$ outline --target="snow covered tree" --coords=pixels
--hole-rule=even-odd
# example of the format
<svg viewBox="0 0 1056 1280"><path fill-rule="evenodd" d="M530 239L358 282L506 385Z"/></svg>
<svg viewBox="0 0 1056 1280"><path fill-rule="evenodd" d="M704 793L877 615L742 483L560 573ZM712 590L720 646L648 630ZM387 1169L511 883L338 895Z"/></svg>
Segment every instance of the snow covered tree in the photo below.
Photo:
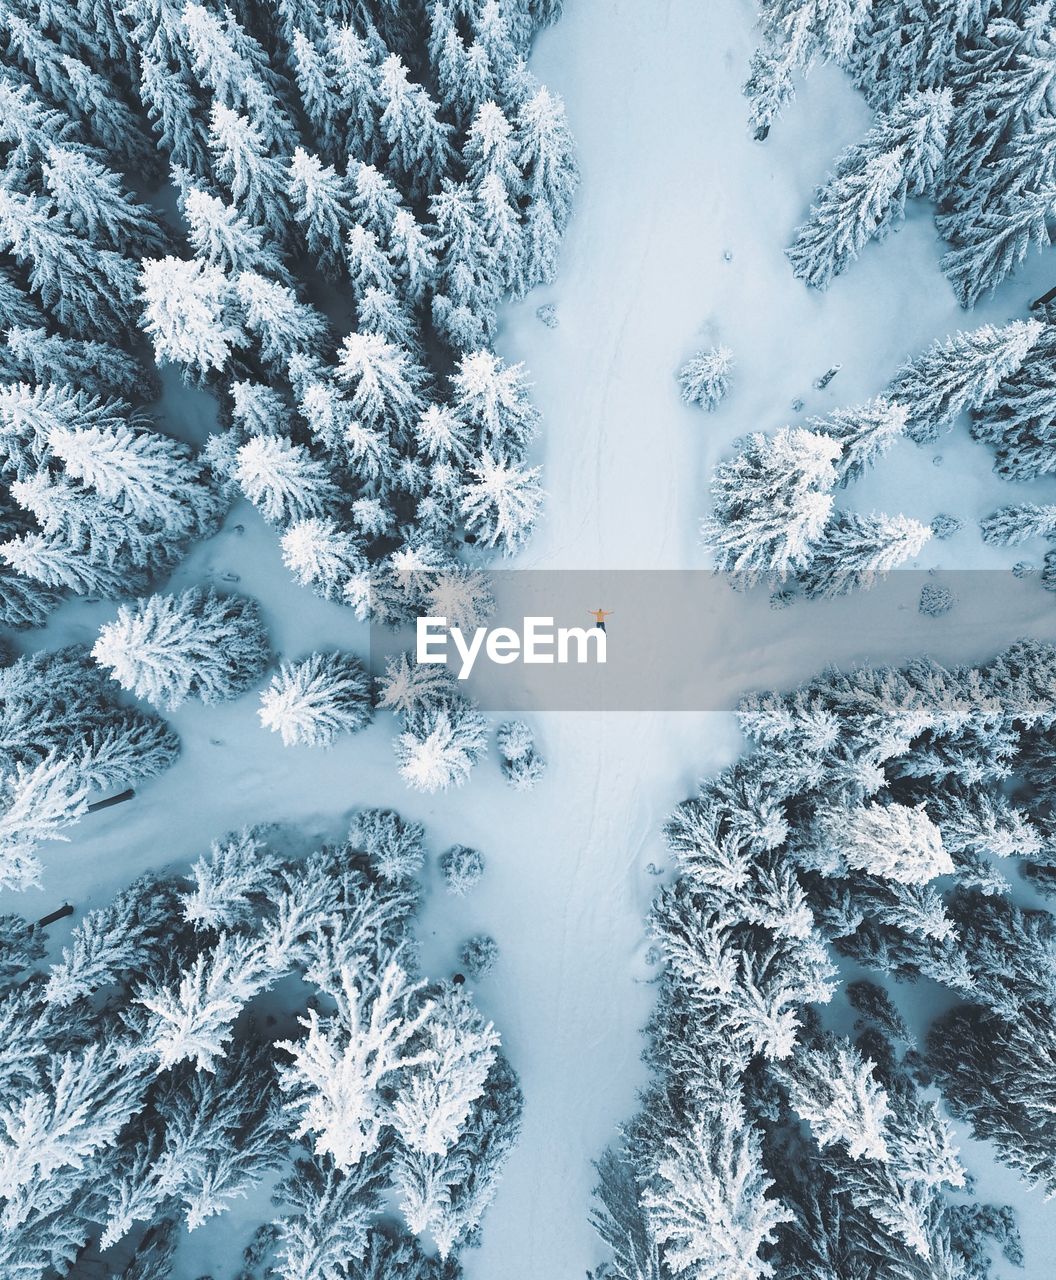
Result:
<svg viewBox="0 0 1056 1280"><path fill-rule="evenodd" d="M337 368L338 380L349 388L348 402L352 416L371 429L390 430L396 434L410 436L413 425L426 407L421 394L426 375L410 355L377 335L355 332L344 339Z"/></svg>
<svg viewBox="0 0 1056 1280"><path fill-rule="evenodd" d="M277 1194L281 1202L293 1210L278 1220L277 1252L283 1274L291 1280L341 1280L350 1264L364 1257L370 1232L383 1204L381 1193L383 1178L380 1162L377 1158L361 1161L351 1173L339 1171L333 1159L316 1157L309 1160L297 1160L293 1173L280 1184Z"/></svg>
<svg viewBox="0 0 1056 1280"><path fill-rule="evenodd" d="M456 696L438 704L422 706L406 717L404 731L394 740L400 775L414 789L431 793L464 784L473 768L487 750L487 724L483 717L467 699Z"/></svg>
<svg viewBox="0 0 1056 1280"><path fill-rule="evenodd" d="M798 428L786 428L773 436L754 433L741 454L717 467L712 486L713 510L702 526L703 543L715 553L718 568L750 583L766 577L781 581L809 563L814 545L823 534L834 502L830 491L837 480L836 462L842 452L839 444L828 436Z"/></svg>
<svg viewBox="0 0 1056 1280"><path fill-rule="evenodd" d="M12 327L4 332L5 356L11 363L13 376L40 385L75 386L92 396L116 396L127 401L146 403L157 398L160 393L160 384L156 374L119 348L107 343L80 340L49 334L44 327Z"/></svg>
<svg viewBox="0 0 1056 1280"><path fill-rule="evenodd" d="M220 505L204 484L189 449L180 442L142 428L141 424L86 427L58 426L49 433L48 444L52 457L62 464L65 474L93 491L119 514L145 527L163 526L168 537L184 544L191 536L201 536L215 524Z"/></svg>
<svg viewBox="0 0 1056 1280"><path fill-rule="evenodd" d="M123 191L119 176L80 150L51 146L41 167L44 183L55 202L56 207L74 230L96 246L118 251L128 258L139 258L164 252L169 240L154 212Z"/></svg>
<svg viewBox="0 0 1056 1280"><path fill-rule="evenodd" d="M235 110L214 99L209 121L209 145L216 177L231 196L233 203L248 221L265 229L280 239L290 218L283 161L269 153L269 144L256 114L251 116Z"/></svg>
<svg viewBox="0 0 1056 1280"><path fill-rule="evenodd" d="M761 22L766 45L753 56L751 74L743 89L751 103L750 123L757 139L765 139L774 119L793 96L792 73L797 70L808 71L817 60L842 62L849 54L856 34L870 8L867 0L766 0L761 6Z"/></svg>
<svg viewBox="0 0 1056 1280"><path fill-rule="evenodd" d="M200 1071L212 1072L218 1059L224 1058L233 1033L232 1025L248 1001L272 984L278 975L268 965L262 945L252 938L221 934L215 948L199 954L175 988L145 984L137 992L137 1002L152 1016L145 1032L148 1050L156 1057L159 1071L185 1060L193 1060Z"/></svg>
<svg viewBox="0 0 1056 1280"><path fill-rule="evenodd" d="M852 261L856 259L867 242L891 221L903 180L903 151L894 150L871 157L860 169L852 170L832 179L821 191L811 210L808 222L798 229L792 244L787 251L795 275L814 287L822 289Z"/></svg>
<svg viewBox="0 0 1056 1280"><path fill-rule="evenodd" d="M497 734L497 745L504 777L513 789L519 791L529 791L533 789L545 771L546 761L538 751L531 728L524 721L509 721L501 725Z"/></svg>
<svg viewBox="0 0 1056 1280"><path fill-rule="evenodd" d="M515 133L519 146L518 159L529 200L529 217L533 204L542 204L549 210L559 231L563 230L568 221L579 175L570 132L561 98L540 85L534 93L520 105L515 118Z"/></svg>
<svg viewBox="0 0 1056 1280"><path fill-rule="evenodd" d="M409 654L405 652L387 658L385 676L378 678L377 705L403 716L411 717L418 712L443 705L456 694L455 681L444 666L436 664L420 664Z"/></svg>
<svg viewBox="0 0 1056 1280"><path fill-rule="evenodd" d="M519 459L538 430L539 413L528 397L528 385L522 364L509 366L491 351L481 350L461 357L450 379L453 393L451 409L456 421L467 423L478 433L479 448Z"/></svg>
<svg viewBox="0 0 1056 1280"><path fill-rule="evenodd" d="M890 113L884 113L860 143L848 149L837 159L833 174L821 190L807 223L799 229L788 253L796 275L816 287L824 287L856 257L868 238L884 234L904 216L906 197L933 195L940 175L953 107L950 91L927 91L905 95Z"/></svg>
<svg viewBox="0 0 1056 1280"><path fill-rule="evenodd" d="M290 162L288 189L294 219L300 226L307 251L313 260L320 263L329 274L336 275L343 260L343 244L352 222L348 184L331 166L324 165L316 155L297 147Z"/></svg>
<svg viewBox="0 0 1056 1280"><path fill-rule="evenodd" d="M175 896L170 885L160 883L148 874L118 893L111 904L88 912L74 930L70 946L63 948L61 961L53 966L44 990L44 1000L61 1008L67 1008L79 1000L113 984L128 982L130 977L141 979L165 958L169 945L166 935Z"/></svg>
<svg viewBox="0 0 1056 1280"><path fill-rule="evenodd" d="M487 239L476 193L467 185L445 181L441 191L431 197L430 211L436 227L435 245L438 263L436 286L431 307L433 320L451 346L463 350L481 347L492 338L496 323L496 310L501 290L501 268L496 251Z"/></svg>
<svg viewBox="0 0 1056 1280"><path fill-rule="evenodd" d="M736 1087L728 1098L688 1117L684 1137L670 1136L661 1148L651 1180L642 1189L641 1200L652 1233L672 1274L702 1280L761 1280L772 1270L759 1256L760 1248L773 1242L776 1230L793 1215L781 1202L767 1195L772 1185L761 1165L759 1131L747 1125Z"/></svg>
<svg viewBox="0 0 1056 1280"><path fill-rule="evenodd" d="M988 543L996 545L1015 545L1034 538L1050 538L1056 536L1056 505L1039 506L1031 502L1002 508L983 520L981 524L983 539Z"/></svg>
<svg viewBox="0 0 1056 1280"><path fill-rule="evenodd" d="M460 989L447 986L436 1001L422 1029L423 1059L405 1072L396 1088L392 1108L392 1123L402 1142L411 1150L428 1155L445 1155L455 1144L468 1121L473 1103L484 1094L485 1084L496 1057L499 1037L491 1023L485 1021Z"/></svg>
<svg viewBox="0 0 1056 1280"><path fill-rule="evenodd" d="M877 579L919 553L932 535L929 526L905 516L868 515L840 512L832 518L815 544L808 565L799 578L807 594L813 596L837 596L874 585Z"/></svg>
<svg viewBox="0 0 1056 1280"><path fill-rule="evenodd" d="M450 164L449 126L439 119L437 106L425 89L409 79L407 69L398 54L390 54L379 67L377 94L383 108L378 127L390 147L388 163L417 191L433 189Z"/></svg>
<svg viewBox="0 0 1056 1280"><path fill-rule="evenodd" d="M283 561L299 583L311 586L326 598L341 598L349 581L364 571L366 566L362 544L354 534L343 529L332 519L309 518L292 524L282 536Z"/></svg>
<svg viewBox="0 0 1056 1280"><path fill-rule="evenodd" d="M886 1123L889 1111L888 1097L876 1076L873 1063L862 1058L853 1047L834 1038L818 1047L804 1047L795 1057L774 1072L788 1091L792 1107L801 1118L810 1124L816 1142L823 1148L835 1144L843 1144L851 1159L856 1160L863 1156L882 1161L890 1159Z"/></svg>
<svg viewBox="0 0 1056 1280"><path fill-rule="evenodd" d="M449 569L442 569L426 590L426 605L430 616L447 618L449 626L459 626L465 632L484 624L494 611L495 601L490 578L486 573L456 563Z"/></svg>
<svg viewBox="0 0 1056 1280"><path fill-rule="evenodd" d="M263 229L249 222L235 207L210 192L187 175L178 174L176 180L180 190L179 208L187 227L188 238L198 257L211 267L219 267L227 274L237 275L242 272L264 272L283 278L287 273L273 244L268 242Z"/></svg>
<svg viewBox="0 0 1056 1280"><path fill-rule="evenodd" d="M468 530L487 546L501 546L504 552L511 553L530 536L545 497L538 481L540 468L520 465L485 451L478 462L472 465L460 504L460 510Z"/></svg>
<svg viewBox="0 0 1056 1280"><path fill-rule="evenodd" d="M347 969L343 975L337 1015L324 1024L313 1008L302 1022L308 1034L298 1041L283 1041L277 1045L293 1058L293 1064L280 1070L280 1083L288 1095L295 1137L311 1136L316 1156L332 1158L339 1171L348 1172L377 1149L384 1125L391 1123L389 1106L379 1090L386 1078L416 1065L428 1056L424 1050L415 1051L409 1044L433 1010L432 1002L414 1004L418 990L395 961L391 961L380 976L376 996L367 1002Z"/></svg>
<svg viewBox="0 0 1056 1280"><path fill-rule="evenodd" d="M39 867L34 851L39 841L64 838L62 828L84 815L91 793L112 786L124 786L165 771L179 755L179 740L163 722L153 715L116 706L107 682L82 649L73 648L28 656L0 669L0 713L5 727L0 754L0 783L4 796L0 812L0 874L10 884L20 888L38 881Z"/></svg>
<svg viewBox="0 0 1056 1280"><path fill-rule="evenodd" d="M262 833L247 827L212 843L208 858L200 858L191 869L192 892L182 896L182 909L185 918L197 928L218 930L249 924L263 901L267 900L276 882L278 859L269 849Z"/></svg>
<svg viewBox="0 0 1056 1280"><path fill-rule="evenodd" d="M993 292L1024 260L1031 249L1047 248L1050 244L1048 224L1056 210L1056 183L1032 192L1020 193L1011 208L998 207L975 214L966 227L961 219L947 218L941 227L954 246L941 260L942 270L951 281L958 299L964 307L971 307L984 294Z"/></svg>
<svg viewBox="0 0 1056 1280"><path fill-rule="evenodd" d="M1051 472L1056 466L1056 326L1047 323L1019 367L1003 378L994 391L973 410L971 430L974 438L993 444L997 458L995 468L1006 480L1028 479Z"/></svg>
<svg viewBox="0 0 1056 1280"><path fill-rule="evenodd" d="M136 263L111 249L99 248L77 235L44 197L24 195L15 190L4 189L0 191L0 245L21 265L26 266L30 288L63 327L68 328L74 336L89 339L121 339L133 329L136 276Z"/></svg>
<svg viewBox="0 0 1056 1280"><path fill-rule="evenodd" d="M376 872L383 880L394 883L405 882L417 876L424 865L423 830L420 824L406 822L393 810L367 809L359 812L354 818L349 831L349 844L354 848L365 852Z"/></svg>
<svg viewBox="0 0 1056 1280"><path fill-rule="evenodd" d="M353 733L365 727L372 717L371 680L362 663L354 656L335 652L326 654L316 653L299 663L283 664L261 696L261 708L258 714L264 727L281 734L284 745L330 746L341 733Z"/></svg>
<svg viewBox="0 0 1056 1280"><path fill-rule="evenodd" d="M696 404L709 411L714 410L728 393L733 362L732 350L723 346L696 353L680 370L678 376L683 401L687 404Z"/></svg>
<svg viewBox="0 0 1056 1280"><path fill-rule="evenodd" d="M484 977L494 968L499 956L498 944L488 935L476 935L465 942L460 950L460 962L473 977Z"/></svg>
<svg viewBox="0 0 1056 1280"><path fill-rule="evenodd" d="M913 807L897 804L874 803L849 812L837 810L827 811L821 817L820 825L823 838L833 843L850 867L902 884L923 884L937 876L953 872L953 863L943 844L941 832L928 816L923 806Z"/></svg>
<svg viewBox="0 0 1056 1280"><path fill-rule="evenodd" d="M17 890L40 886L41 866L34 852L36 846L43 841L69 838L60 834L64 828L79 820L87 812L88 782L72 760L61 758L52 753L34 765L16 763L13 769L0 775L0 885Z"/></svg>
<svg viewBox="0 0 1056 1280"><path fill-rule="evenodd" d="M1016 372L1041 334L1043 328L1035 321L1014 321L1000 328L989 325L968 333L961 332L942 342L937 342L918 356L906 362L896 374L888 389L889 397L908 409L907 435L919 442L934 440L963 411L980 407L1004 379Z"/></svg>
<svg viewBox="0 0 1056 1280"><path fill-rule="evenodd" d="M339 492L330 477L327 465L312 457L306 448L283 436L261 435L250 439L237 450L234 477L245 495L269 523L283 525L300 523L328 512L338 502Z"/></svg>
<svg viewBox="0 0 1056 1280"><path fill-rule="evenodd" d="M236 310L233 286L222 270L199 259L189 261L168 257L160 260L144 260L140 281L144 302L144 328L154 345L155 356L159 363L171 362L187 366L192 373L203 374L224 368L234 348L245 345L246 337Z"/></svg>
<svg viewBox="0 0 1056 1280"><path fill-rule="evenodd" d="M311 305L298 301L294 290L267 278L254 271L243 271L237 278L235 289L243 313L245 327L255 340L261 359L266 363L284 369L292 357L300 353L313 352L328 345L328 324L324 315Z"/></svg>
<svg viewBox="0 0 1056 1280"><path fill-rule="evenodd" d="M835 410L825 418L810 419L809 425L812 430L830 435L841 442L842 452L836 464L839 485L844 486L860 478L868 468L881 458L906 431L909 410L898 403L881 396L862 405Z"/></svg>
<svg viewBox="0 0 1056 1280"><path fill-rule="evenodd" d="M238 697L257 681L270 660L268 639L255 602L193 587L178 595L154 595L132 606L120 606L116 620L103 625L91 655L124 688L159 707L173 709L192 696L210 704Z"/></svg>
<svg viewBox="0 0 1056 1280"><path fill-rule="evenodd" d="M485 863L483 855L477 850L464 845L454 845L445 851L438 860L438 865L448 891L458 897L464 896L483 876Z"/></svg>

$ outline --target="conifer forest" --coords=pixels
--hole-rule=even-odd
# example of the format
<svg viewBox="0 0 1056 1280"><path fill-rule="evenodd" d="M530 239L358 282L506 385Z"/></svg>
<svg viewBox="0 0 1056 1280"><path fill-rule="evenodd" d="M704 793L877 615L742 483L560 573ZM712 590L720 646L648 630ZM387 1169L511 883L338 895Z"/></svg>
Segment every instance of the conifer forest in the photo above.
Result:
<svg viewBox="0 0 1056 1280"><path fill-rule="evenodd" d="M1056 1239L1056 0L0 0L0 1280L1048 1280ZM552 656L532 658L530 625L572 599ZM443 655L423 647L423 619L448 628Z"/></svg>

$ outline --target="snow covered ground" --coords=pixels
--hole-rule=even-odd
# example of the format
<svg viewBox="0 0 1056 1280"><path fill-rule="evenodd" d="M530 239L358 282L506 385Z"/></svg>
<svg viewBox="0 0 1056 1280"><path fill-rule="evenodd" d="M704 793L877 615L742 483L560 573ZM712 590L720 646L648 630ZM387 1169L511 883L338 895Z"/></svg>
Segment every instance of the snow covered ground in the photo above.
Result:
<svg viewBox="0 0 1056 1280"><path fill-rule="evenodd" d="M533 65L565 99L579 146L583 181L556 286L507 311L501 354L527 363L546 424L540 451L550 496L543 526L518 564L530 569L679 569L706 566L696 533L712 465L749 429L773 430L796 418L790 403L801 396L809 413L878 394L902 357L954 329L1022 314L1026 300L1052 283L1039 259L968 319L937 268L938 248L927 209L915 209L902 232L875 246L823 296L794 281L782 251L832 157L869 121L864 103L835 71L818 70L764 146L750 140L740 90L754 38L749 0L568 0L565 18L540 39ZM448 899L434 876L422 925L427 973L450 973L462 938L483 930L497 937L503 957L478 992L522 1078L527 1101L523 1137L484 1225L482 1248L465 1259L469 1280L559 1280L580 1276L601 1257L588 1221L592 1163L633 1109L642 1078L639 1032L651 1002L643 918L657 883L648 864L666 865L659 826L675 803L740 750L733 717L712 713L545 714L535 720L551 769L534 795L513 795L491 759L463 791L429 799L406 791L391 762L389 717L328 753L286 748L257 724L255 694L218 708L186 707L171 717L185 744L181 762L131 803L85 819L67 843L44 848L45 889L10 899L10 906L34 916L68 899L81 911L104 902L140 869L191 861L214 836L247 822L288 821L320 836L338 833L355 805L387 805L426 823L434 853L457 841L481 847L489 861L485 879L464 903ZM920 566L969 567L1009 563L1007 553L983 546L973 522L1009 497L984 450L960 430L923 452L907 442L847 496L847 505L930 518L944 509L970 522L953 542L930 544ZM230 582L263 602L277 650L286 657L337 646L364 653L367 633L348 613L294 586L282 566L274 536L248 508L238 508L222 533L194 553L175 580ZM685 409L672 374L698 342L731 345L738 363L731 397L715 416ZM241 1226L227 1218L197 1232L180 1252L180 1280L211 1272L226 1280ZM89 641L110 608L72 604L56 615L44 642ZM1029 1275L1042 1276L1056 1221L1034 1198L1024 1219ZM984 1194L1010 1197L1013 1175L986 1167L986 1149L973 1144L966 1153ZM185 434L198 437L209 423L203 401L181 398ZM1012 638L997 619L971 642L981 659ZM825 392L814 391L813 379L836 361L844 367ZM545 328L534 313L543 302L556 303L559 328ZM790 616L774 614L771 643L778 647ZM1016 489L1022 499L1054 493L1041 483ZM941 622L931 652L944 657Z"/></svg>

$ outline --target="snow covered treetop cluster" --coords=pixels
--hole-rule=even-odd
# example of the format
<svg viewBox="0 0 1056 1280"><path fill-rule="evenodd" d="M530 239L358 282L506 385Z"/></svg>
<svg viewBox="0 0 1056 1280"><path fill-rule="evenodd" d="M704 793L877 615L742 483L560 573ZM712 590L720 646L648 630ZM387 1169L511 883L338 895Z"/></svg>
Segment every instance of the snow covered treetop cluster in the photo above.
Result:
<svg viewBox="0 0 1056 1280"><path fill-rule="evenodd" d="M464 537L509 552L528 534L541 501L537 471L525 459L538 419L520 366L506 367L490 348L499 300L550 278L577 177L563 106L528 71L524 60L534 31L557 14L553 0L360 0L229 5L147 0L38 6L14 0L0 7L4 62L0 75L0 362L9 381L0 391L0 464L9 483L0 506L0 607L9 625L38 626L63 591L113 597L137 591L166 572L192 541L214 527L226 496L240 491L282 532L284 558L296 578L330 597L388 617L414 610L422 578L455 566ZM158 391L150 356L211 387L221 400L223 426L200 458L156 430L141 408Z"/></svg>
<svg viewBox="0 0 1056 1280"><path fill-rule="evenodd" d="M647 1053L655 1078L621 1147L601 1160L596 1223L615 1259L597 1272L614 1280L762 1280L832 1280L987 1280L993 1243L1012 1261L1022 1260L1010 1210L946 1197L967 1181L935 1093L1031 1185L1056 1192L1052 1107L1056 1089L1056 919L1049 911L1019 906L1004 868L1016 865L1043 894L1056 889L1056 646L1021 642L984 667L946 670L933 663L821 675L794 693L752 695L740 706L741 725L758 747L680 806L666 828L680 876L655 902L652 928L666 963ZM955 1001L919 1046L886 988L923 976L942 986ZM858 1016L855 1038L834 1032L826 1005L845 993ZM832 949L878 976L843 988Z"/></svg>
<svg viewBox="0 0 1056 1280"><path fill-rule="evenodd" d="M712 485L713 509L701 528L705 544L715 553L717 566L739 582L796 583L807 596L831 596L870 586L881 575L914 557L932 536L932 527L905 516L848 512L835 508L836 491L857 480L904 436L920 444L935 440L963 414L969 414L972 435L996 449L995 471L1010 481L1027 480L1056 471L1056 330L1047 307L1040 319L985 326L935 343L900 367L882 396L861 405L841 409L771 435L754 433L739 454L717 467ZM983 538L994 544L1015 544L1032 537L1056 537L1056 509L1029 503L1006 507L983 521ZM1056 553L1049 551L1041 577L1045 586L1056 590Z"/></svg>
<svg viewBox="0 0 1056 1280"><path fill-rule="evenodd" d="M1048 223L1056 210L1056 9L1052 0L760 0L763 46L754 57L746 89L757 138L765 137L778 114L794 95L794 77L819 61L832 61L844 68L878 114L863 140L842 153L789 251L796 274L820 288L844 269L871 238L883 236L903 215L907 197L924 197L936 203L938 231L950 247L941 263L962 304L968 307L1007 277L1033 248L1049 247Z"/></svg>
<svg viewBox="0 0 1056 1280"><path fill-rule="evenodd" d="M144 877L83 918L57 963L43 969L41 936L16 915L0 916L0 1274L12 1280L46 1280L89 1253L124 1242L130 1253L123 1280L167 1280L182 1221L191 1231L276 1173L275 1218L248 1243L243 1280L345 1280L349 1276L458 1280L458 1253L473 1237L520 1124L521 1094L493 1029L461 986L421 979L411 928L418 903L423 831L389 811L365 810L354 821L347 842L298 859L280 853L274 833L245 829L215 843L185 877Z"/></svg>

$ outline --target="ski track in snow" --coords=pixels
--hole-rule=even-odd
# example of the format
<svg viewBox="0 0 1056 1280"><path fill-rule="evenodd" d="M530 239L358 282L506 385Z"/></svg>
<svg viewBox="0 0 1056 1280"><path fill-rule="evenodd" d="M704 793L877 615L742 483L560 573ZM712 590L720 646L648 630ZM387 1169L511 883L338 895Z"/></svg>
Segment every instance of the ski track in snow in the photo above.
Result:
<svg viewBox="0 0 1056 1280"><path fill-rule="evenodd" d="M949 331L1021 314L1024 301L1051 283L1039 258L970 317L961 313L937 268L939 250L927 208L914 209L901 232L874 246L824 296L792 279L782 248L834 157L869 121L865 104L835 70L816 70L764 147L750 141L740 89L754 40L748 0L672 0L661 6L629 0L568 0L564 19L540 38L532 66L565 99L579 146L583 181L555 285L508 309L500 351L527 364L546 423L539 449L550 497L538 535L516 563L532 569L682 569L707 564L696 540L709 472L738 435L795 420L789 406L800 395L809 414L877 394L904 356ZM461 940L483 930L497 937L502 958L477 992L521 1076L526 1098L524 1133L484 1222L482 1247L464 1256L467 1280L579 1280L602 1256L588 1221L594 1160L634 1111L636 1091L645 1083L640 1034L653 998L644 953L646 912L657 882L645 866L668 864L659 831L667 813L699 780L735 758L742 741L731 715L548 713L532 717L551 768L534 794L519 796L503 786L494 757L481 765L465 790L433 798L408 792L394 771L391 717L324 753L286 748L259 727L255 693L222 707L186 706L171 717L185 744L181 761L129 804L92 816L43 852L44 889L5 897L1 906L35 916L68 899L80 912L103 903L146 867L186 867L215 837L246 822L287 821L310 839L341 834L353 806L388 805L425 824L433 855L456 841L479 846L488 860L484 879L465 901L446 897L431 863L421 933L426 973L453 972ZM294 658L327 646L366 652L366 631L349 613L294 586L281 564L275 536L243 505L174 575L175 588L204 580L260 599L279 655ZM960 430L922 452L907 443L845 496L848 507L894 509L927 520L944 509L973 522L1011 496L991 472L991 455ZM181 1247L176 1280L231 1277L253 1225L271 1212L258 1196L192 1234ZM963 1144L982 1197L1020 1201L1030 1277L1056 1239L1052 1216L977 1144ZM674 373L696 344L730 344L737 361L732 395L714 416L681 406ZM954 542L926 547L920 567L1009 564L969 526ZM73 603L60 610L38 644L89 642L112 606ZM202 401L169 381L167 401L175 431L199 439L209 423ZM995 622L994 635L978 637L980 658L1012 639ZM825 393L813 390L813 379L837 360L844 368ZM549 331L534 315L545 301L557 304L559 328ZM1015 489L1018 499L1052 500L1053 483ZM609 643L618 643L619 601L582 601L615 609ZM774 615L772 645L779 648L785 615ZM68 936L71 921L50 931L56 947Z"/></svg>

